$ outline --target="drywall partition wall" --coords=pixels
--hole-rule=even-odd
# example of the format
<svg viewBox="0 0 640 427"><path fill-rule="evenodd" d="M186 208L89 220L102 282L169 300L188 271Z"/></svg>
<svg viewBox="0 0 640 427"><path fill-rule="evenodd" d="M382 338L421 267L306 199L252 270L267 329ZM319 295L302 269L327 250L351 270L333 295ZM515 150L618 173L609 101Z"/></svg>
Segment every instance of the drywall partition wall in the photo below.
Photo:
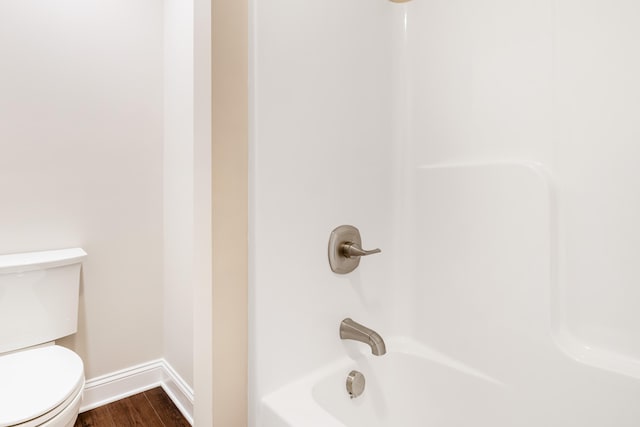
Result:
<svg viewBox="0 0 640 427"><path fill-rule="evenodd" d="M250 286L252 302L252 375L250 387L254 393L253 405L265 394L308 371L358 348L356 343L339 340L338 329L342 318L349 317L385 334L393 328L393 299L395 283L391 275L393 236L391 220L394 202L393 185L394 131L392 109L392 30L390 16L396 5L390 2L352 1L303 1L261 0L251 2L252 39L251 43L252 121L251 158L251 267ZM359 268L348 276L331 273L327 258L327 244L331 230L343 224L352 224L360 229L366 248L380 247L383 253L362 260Z"/></svg>
<svg viewBox="0 0 640 427"><path fill-rule="evenodd" d="M213 350L212 313L213 307L212 290L212 265L213 261L212 250L212 83L212 7L211 0L194 0L194 176L194 260L195 264L194 275L194 382L194 396L198 396L194 409L194 425L201 426L213 425Z"/></svg>
<svg viewBox="0 0 640 427"><path fill-rule="evenodd" d="M197 425L212 425L212 366L211 297L212 287L211 196L211 1L201 0L189 2L166 0L164 6L164 172L163 176L164 226L164 357L185 382L187 397L198 395L198 403L194 409L194 420Z"/></svg>
<svg viewBox="0 0 640 427"><path fill-rule="evenodd" d="M213 285L212 294L213 310L212 404L213 410L212 425L245 427L248 422L247 398L248 340L248 176L248 54L247 50L248 36L247 3L234 0L213 0L212 5L212 58L211 71L212 107L212 169Z"/></svg>
<svg viewBox="0 0 640 427"><path fill-rule="evenodd" d="M0 196L0 253L82 246L89 255L83 267L79 329L78 334L61 342L80 354L85 362L87 378L91 378L156 359L162 355L162 59L162 4L155 1L64 1L8 0L0 3Z"/></svg>
<svg viewBox="0 0 640 427"><path fill-rule="evenodd" d="M163 158L164 276L164 357L184 380L193 389L194 325L194 207L194 53L194 5L191 1L165 0L164 5L164 154Z"/></svg>
<svg viewBox="0 0 640 427"><path fill-rule="evenodd" d="M596 1L587 3L569 0L545 1L460 1L413 2L407 3L407 42L411 151L406 167L412 170L421 165L438 165L514 161L537 162L550 172L557 202L555 213L559 219L555 245L557 274L553 296L555 313L549 313L560 343L580 358L613 370L612 359L619 366L639 366L640 344L637 318L638 282L640 275L637 265L640 203L637 196L640 177L635 159L639 156L637 138L640 128L637 122L640 60L635 43L640 34L634 19L640 12L639 4L623 1Z"/></svg>

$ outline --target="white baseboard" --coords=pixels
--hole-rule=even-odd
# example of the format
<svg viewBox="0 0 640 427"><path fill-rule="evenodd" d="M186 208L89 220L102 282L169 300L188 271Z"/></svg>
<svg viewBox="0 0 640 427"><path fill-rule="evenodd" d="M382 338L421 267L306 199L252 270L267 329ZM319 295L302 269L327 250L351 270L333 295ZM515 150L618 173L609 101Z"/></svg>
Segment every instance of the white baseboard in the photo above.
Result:
<svg viewBox="0 0 640 427"><path fill-rule="evenodd" d="M193 390L172 367L172 366L165 361L164 365L165 371L164 370L165 378L161 386L187 420L192 426L194 423L193 419L194 405L194 394Z"/></svg>
<svg viewBox="0 0 640 427"><path fill-rule="evenodd" d="M193 410L194 398L193 391L168 363L163 359L159 359L109 374L94 378L86 381L83 400L80 412L84 412L156 387L161 386L187 420L193 425Z"/></svg>

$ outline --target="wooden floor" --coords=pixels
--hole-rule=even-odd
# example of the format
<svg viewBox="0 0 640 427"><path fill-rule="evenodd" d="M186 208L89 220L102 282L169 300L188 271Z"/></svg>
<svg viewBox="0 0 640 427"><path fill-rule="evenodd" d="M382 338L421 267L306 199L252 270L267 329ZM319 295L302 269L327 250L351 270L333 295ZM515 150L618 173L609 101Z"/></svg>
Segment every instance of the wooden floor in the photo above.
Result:
<svg viewBox="0 0 640 427"><path fill-rule="evenodd" d="M126 427L131 426L154 427L186 427L190 425L161 387L155 388L89 411L80 414L74 427Z"/></svg>

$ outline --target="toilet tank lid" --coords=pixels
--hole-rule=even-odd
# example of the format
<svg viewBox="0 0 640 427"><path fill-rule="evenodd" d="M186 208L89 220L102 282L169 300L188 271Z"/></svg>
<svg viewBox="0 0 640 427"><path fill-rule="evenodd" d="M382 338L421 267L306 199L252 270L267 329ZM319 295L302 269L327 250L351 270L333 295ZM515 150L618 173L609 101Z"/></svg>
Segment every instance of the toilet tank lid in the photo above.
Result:
<svg viewBox="0 0 640 427"><path fill-rule="evenodd" d="M73 264L82 262L86 258L87 254L82 248L71 248L69 249L54 250L14 254L0 255L0 274L16 273L34 270L39 270Z"/></svg>
<svg viewBox="0 0 640 427"><path fill-rule="evenodd" d="M83 363L79 356L70 350L56 345L20 351L0 357L0 422L0 426L13 426L41 416L56 408L61 404L74 392L84 385L84 374Z"/></svg>

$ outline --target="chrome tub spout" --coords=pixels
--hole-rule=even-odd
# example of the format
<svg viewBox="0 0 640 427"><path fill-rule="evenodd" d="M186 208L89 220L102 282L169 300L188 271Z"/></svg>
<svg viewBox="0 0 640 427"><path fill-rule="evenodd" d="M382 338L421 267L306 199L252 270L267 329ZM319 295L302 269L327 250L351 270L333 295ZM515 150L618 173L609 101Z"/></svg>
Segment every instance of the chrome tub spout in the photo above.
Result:
<svg viewBox="0 0 640 427"><path fill-rule="evenodd" d="M344 340L353 340L365 343L370 346L373 355L379 356L386 354L386 347L384 341L380 335L376 332L354 321L350 318L345 318L340 325L340 338Z"/></svg>

